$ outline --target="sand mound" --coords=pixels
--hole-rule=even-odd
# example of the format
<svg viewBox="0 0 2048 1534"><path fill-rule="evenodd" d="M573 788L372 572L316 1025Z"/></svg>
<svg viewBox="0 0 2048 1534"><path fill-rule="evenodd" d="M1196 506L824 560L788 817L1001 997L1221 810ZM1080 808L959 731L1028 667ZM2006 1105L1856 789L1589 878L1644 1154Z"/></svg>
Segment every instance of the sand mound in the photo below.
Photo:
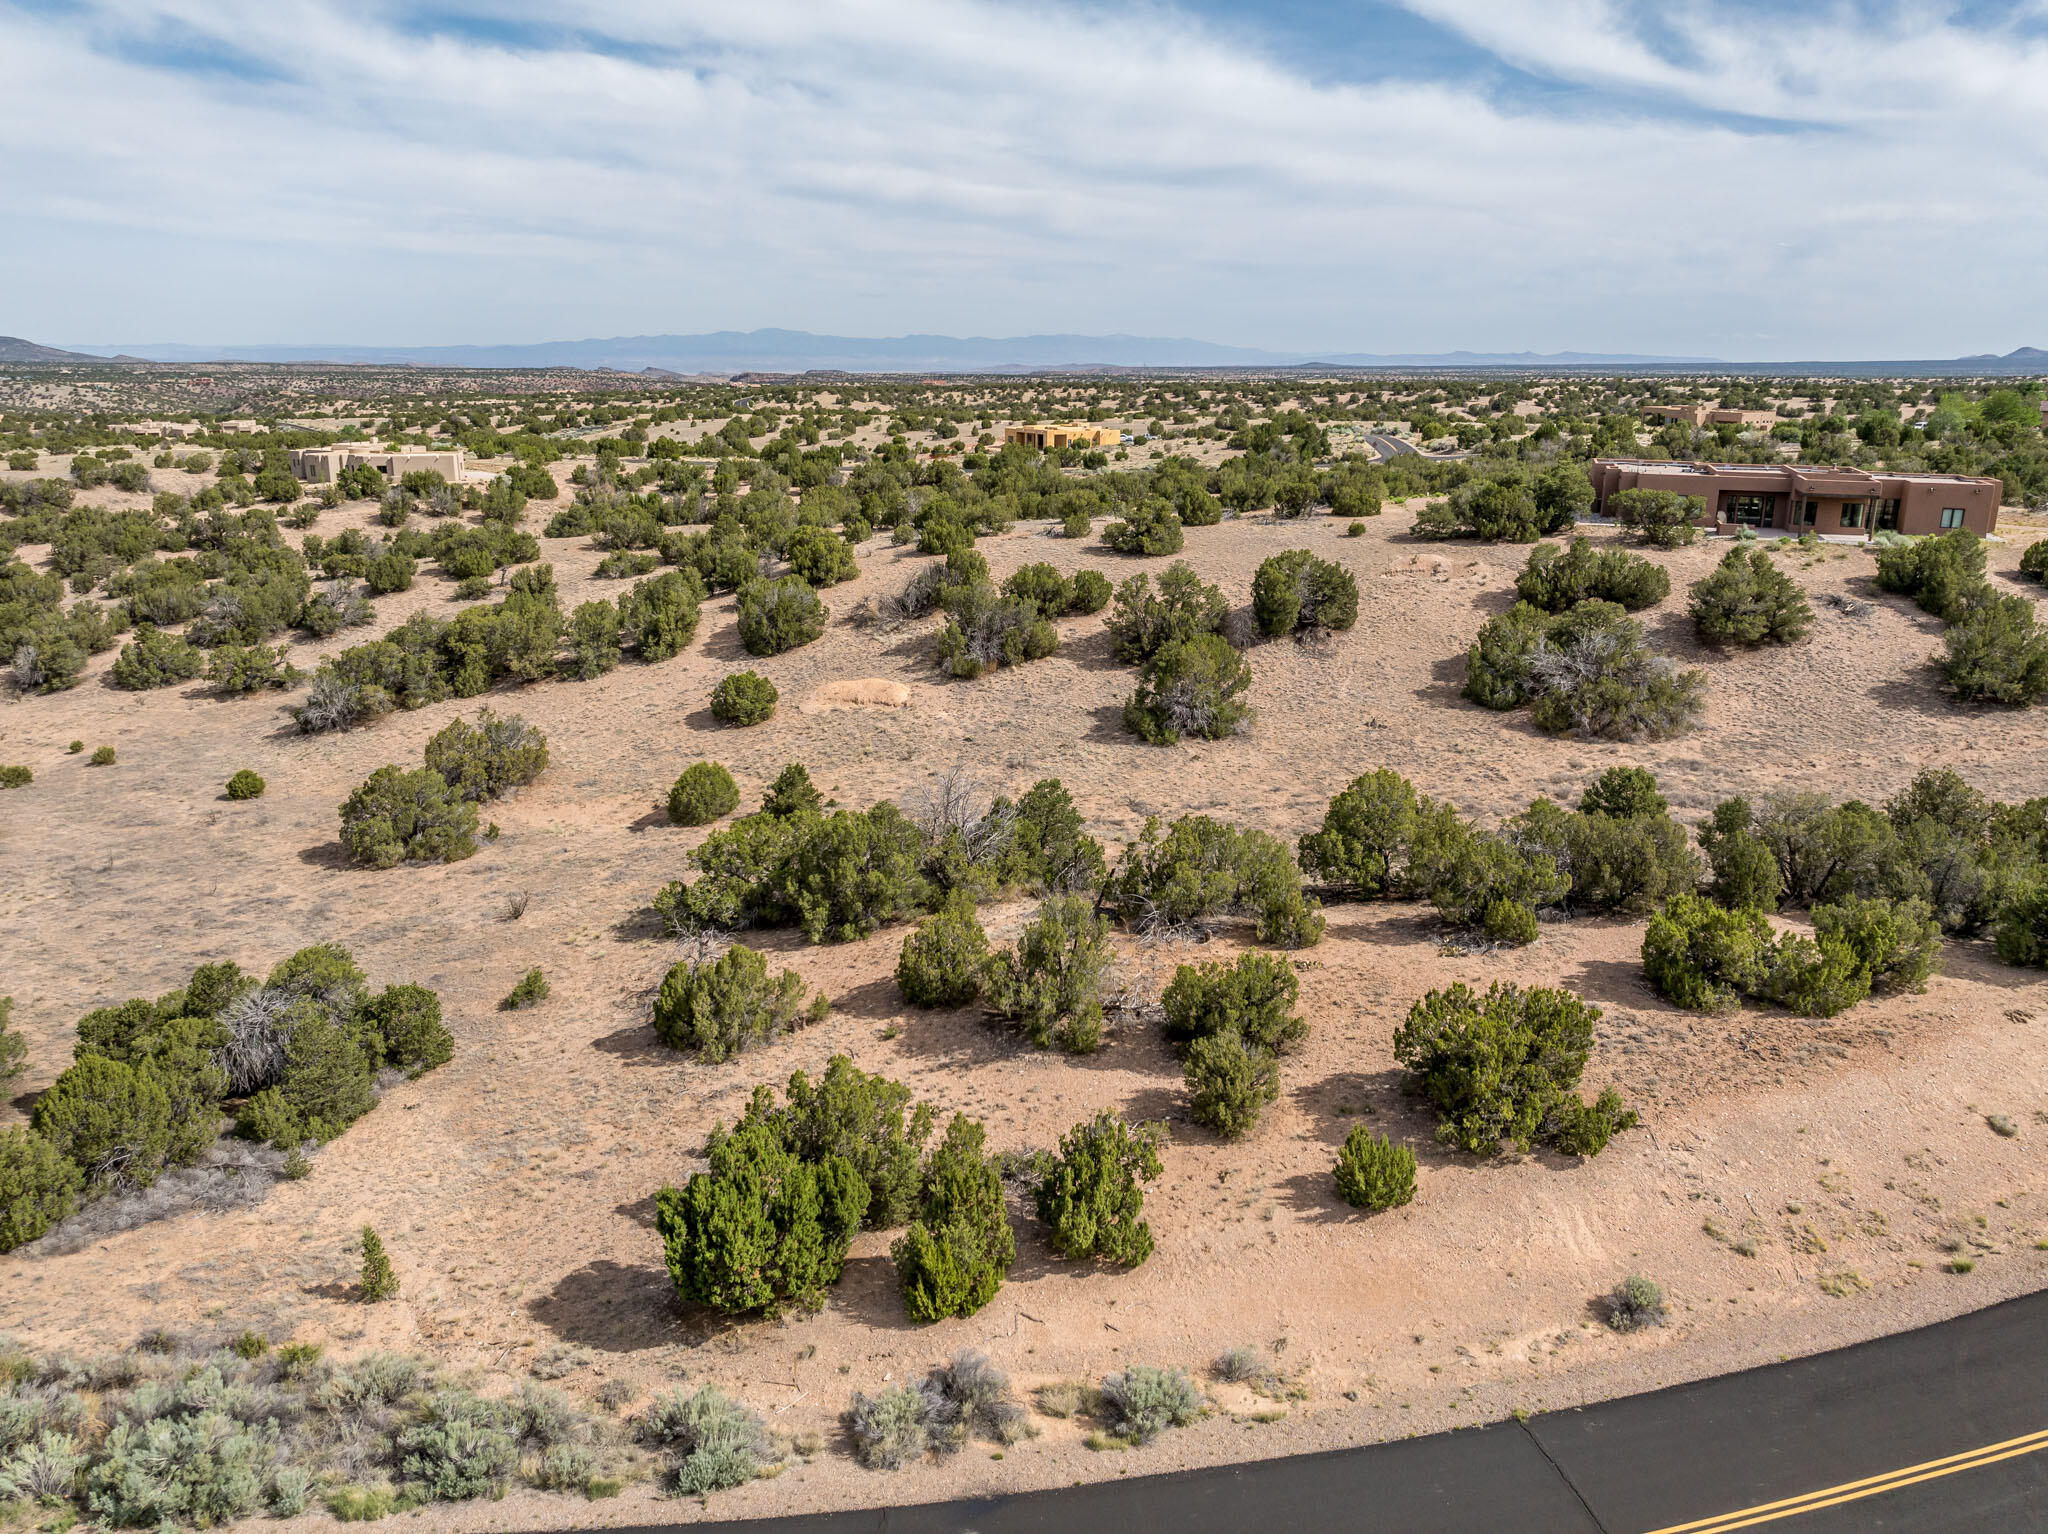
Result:
<svg viewBox="0 0 2048 1534"><path fill-rule="evenodd" d="M864 707L900 708L908 706L911 700L910 688L903 683L874 678L835 681L821 686L799 707L803 713L814 713Z"/></svg>

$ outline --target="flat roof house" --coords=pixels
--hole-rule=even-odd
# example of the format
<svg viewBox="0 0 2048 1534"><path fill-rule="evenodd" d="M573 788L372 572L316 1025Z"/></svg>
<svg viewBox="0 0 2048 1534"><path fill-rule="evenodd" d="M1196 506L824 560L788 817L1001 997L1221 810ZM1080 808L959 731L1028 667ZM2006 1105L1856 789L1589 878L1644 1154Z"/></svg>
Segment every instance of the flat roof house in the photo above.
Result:
<svg viewBox="0 0 2048 1534"><path fill-rule="evenodd" d="M1999 479L1938 474L1871 472L1856 468L1780 464L1758 465L1630 459L1595 459L1587 468L1595 490L1594 515L1610 516L1610 497L1629 488L1670 492L1702 499L1701 526L1731 530L1740 527L1788 532L1864 536L1887 530L1918 537L1964 526L1984 536L1996 529L2002 485Z"/></svg>
<svg viewBox="0 0 2048 1534"><path fill-rule="evenodd" d="M421 470L436 470L452 483L460 483L464 475L464 452L460 449L445 452L423 451L384 452L369 444L340 444L330 447L295 449L289 451L290 469L297 479L314 483L334 483L345 470L364 464L377 468L395 483L406 473Z"/></svg>
<svg viewBox="0 0 2048 1534"><path fill-rule="evenodd" d="M1647 405L1642 408L1643 415L1687 422L1695 427L1724 424L1748 426L1770 426L1779 419L1773 410L1747 410L1698 405Z"/></svg>
<svg viewBox="0 0 2048 1534"><path fill-rule="evenodd" d="M1005 443L1024 443L1042 451L1062 449L1071 446L1116 446L1122 441L1119 428L1070 423L1051 426L1011 426L1005 428Z"/></svg>

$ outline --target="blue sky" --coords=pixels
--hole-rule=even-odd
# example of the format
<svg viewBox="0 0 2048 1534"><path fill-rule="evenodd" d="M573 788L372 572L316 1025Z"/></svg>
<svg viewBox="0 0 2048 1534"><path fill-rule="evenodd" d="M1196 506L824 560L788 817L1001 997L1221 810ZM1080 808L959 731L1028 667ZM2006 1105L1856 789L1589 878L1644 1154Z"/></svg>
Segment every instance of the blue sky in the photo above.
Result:
<svg viewBox="0 0 2048 1534"><path fill-rule="evenodd" d="M1013 4L984 0L565 0L417 5L355 0L0 0L6 239L0 241L0 332L60 342L448 344L780 326L841 334L1123 332L1312 351L1583 350L1771 359L1950 355L2048 343L2048 0L1955 4L1428 0Z"/></svg>

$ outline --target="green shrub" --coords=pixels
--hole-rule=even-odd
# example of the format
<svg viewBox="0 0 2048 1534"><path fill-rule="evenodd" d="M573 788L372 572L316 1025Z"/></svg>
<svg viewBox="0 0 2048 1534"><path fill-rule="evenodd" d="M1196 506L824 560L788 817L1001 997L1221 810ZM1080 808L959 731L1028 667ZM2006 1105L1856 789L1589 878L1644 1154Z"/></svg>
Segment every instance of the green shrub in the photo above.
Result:
<svg viewBox="0 0 2048 1534"><path fill-rule="evenodd" d="M360 1245L362 1259L359 1280L359 1291L363 1303L374 1303L396 1297L400 1289L400 1284L378 1233L366 1224L361 1230Z"/></svg>
<svg viewBox="0 0 2048 1534"><path fill-rule="evenodd" d="M1279 1065L1270 1049L1249 1042L1233 1029L1196 1038L1185 1051L1184 1074L1192 1119L1228 1139L1239 1139L1253 1131L1265 1106L1279 1097Z"/></svg>
<svg viewBox="0 0 2048 1534"><path fill-rule="evenodd" d="M806 768L801 763L789 763L778 775L763 798L760 813L778 817L788 817L804 813L821 814L825 807L823 798L811 779Z"/></svg>
<svg viewBox="0 0 2048 1534"><path fill-rule="evenodd" d="M668 1268L681 1298L732 1314L785 1305L815 1306L843 1271L847 1248L865 1213L868 1192L855 1168L843 1157L829 1156L812 1166L788 1151L772 1126L762 1120L745 1120L727 1134L715 1134L707 1150L709 1169L692 1176L685 1188L663 1187L656 1196L656 1220Z"/></svg>
<svg viewBox="0 0 2048 1534"><path fill-rule="evenodd" d="M918 828L885 800L864 813L838 811L811 825L792 850L785 872L782 893L810 942L849 941L869 935L885 923L925 909L929 891L918 869L924 841Z"/></svg>
<svg viewBox="0 0 2048 1534"><path fill-rule="evenodd" d="M1394 1058L1409 1072L1408 1087L1428 1099L1439 1113L1438 1138L1476 1155L1497 1155L1505 1142L1526 1153L1538 1138L1556 1139L1559 1109L1576 1100L1576 1088L1590 1054L1600 1010L1566 989L1493 984L1482 998L1460 983L1443 990L1433 990L1415 1003L1394 1039Z"/></svg>
<svg viewBox="0 0 2048 1534"><path fill-rule="evenodd" d="M452 1038L442 1020L438 995L430 989L410 984L387 985L382 994L363 1000L356 1016L360 1040L365 1046L373 1066L399 1068L416 1078L452 1058Z"/></svg>
<svg viewBox="0 0 2048 1534"><path fill-rule="evenodd" d="M1104 1410L1112 1433L1130 1443L1146 1444L1170 1427L1185 1426L1200 1417L1202 1403L1198 1389L1184 1371L1137 1364L1105 1377L1100 1390Z"/></svg>
<svg viewBox="0 0 2048 1534"><path fill-rule="evenodd" d="M1401 861L1415 833L1417 796L1409 781L1390 768L1359 776L1333 799L1319 831L1301 837L1297 848L1302 871L1331 891L1349 898L1370 899L1390 893L1398 884Z"/></svg>
<svg viewBox="0 0 2048 1534"><path fill-rule="evenodd" d="M1034 1197L1039 1218L1048 1226L1052 1246L1070 1261L1099 1256L1126 1268L1138 1266L1152 1253L1154 1243L1149 1226L1143 1219L1143 1182L1158 1178L1162 1169L1157 1150L1161 1132L1154 1126L1133 1127L1106 1110L1092 1121L1078 1124L1062 1139L1058 1156L1044 1159Z"/></svg>
<svg viewBox="0 0 2048 1534"><path fill-rule="evenodd" d="M1085 569L1077 572L1072 580L1072 591L1066 610L1073 614L1090 615L1100 612L1110 604L1113 588L1107 577L1098 571Z"/></svg>
<svg viewBox="0 0 2048 1534"><path fill-rule="evenodd" d="M900 1225L913 1216L921 1183L920 1154L933 1126L934 1112L929 1104L912 1105L911 1090L878 1074L862 1073L845 1054L835 1054L816 1083L801 1069L790 1075L787 1106L775 1108L768 1088L757 1088L746 1117L771 1122L786 1148L810 1165L835 1155L850 1163L868 1191L865 1224L876 1229Z"/></svg>
<svg viewBox="0 0 2048 1534"><path fill-rule="evenodd" d="M1642 948L1642 960L1650 986L1679 1006L1695 1010L1717 1010L1737 1005L1742 996L1759 993L1765 986L1775 942L1768 922L1756 908L1728 910L1701 896L1687 893L1674 896L1649 922Z"/></svg>
<svg viewBox="0 0 2048 1534"><path fill-rule="evenodd" d="M1055 896L1042 904L1032 922L1022 931L1015 951L992 954L986 971L985 992L991 1009L1020 1024L1035 1045L1089 1053L1100 1046L1103 1025L1102 987L1115 956L1107 941L1107 924L1081 896Z"/></svg>
<svg viewBox="0 0 2048 1534"><path fill-rule="evenodd" d="M1270 557L1260 565L1253 582L1253 611L1259 631L1269 637L1348 630L1355 624L1358 608L1357 579L1341 565L1321 559L1306 550L1292 550Z"/></svg>
<svg viewBox="0 0 2048 1534"><path fill-rule="evenodd" d="M1536 487L1515 476L1496 479L1477 480L1454 489L1445 501L1425 506L1415 520L1417 536L1440 538L1470 538L1528 543L1571 526L1577 511L1570 497L1559 496L1548 486Z"/></svg>
<svg viewBox="0 0 2048 1534"><path fill-rule="evenodd" d="M765 958L743 944L736 944L716 961L679 961L666 973L654 1005L652 1020L656 1035L671 1048L695 1050L706 1062L719 1063L737 1053L822 1017L825 1009L822 993L807 1009L804 1003L805 986L801 976L787 969L770 982Z"/></svg>
<svg viewBox="0 0 2048 1534"><path fill-rule="evenodd" d="M1299 994L1299 982L1290 962L1276 956L1253 952L1240 955L1234 963L1211 962L1179 966L1162 996L1165 1038L1183 1050L1200 1040L1232 1032L1253 1046L1278 1054L1292 1050L1307 1034L1307 1025L1294 1010Z"/></svg>
<svg viewBox="0 0 2048 1534"><path fill-rule="evenodd" d="M618 599L619 622L625 639L633 648L639 661L657 663L680 653L694 638L700 619L700 603L704 594L703 582L695 571L667 571L636 583L632 589Z"/></svg>
<svg viewBox="0 0 2048 1534"><path fill-rule="evenodd" d="M570 616L566 635L569 652L559 663L558 674L569 680L592 680L615 669L621 663L623 625L617 608L609 601L599 599L579 604Z"/></svg>
<svg viewBox="0 0 2048 1534"><path fill-rule="evenodd" d="M133 1066L97 1055L87 1055L59 1075L51 1087L38 1098L31 1118L35 1134L79 1169L89 1190L96 1194L119 1182L145 1188L156 1180L175 1151L175 1129L171 1097L158 1073L148 1064Z"/></svg>
<svg viewBox="0 0 2048 1534"><path fill-rule="evenodd" d="M417 561L405 553L392 549L387 549L368 558L364 565L363 578L370 591L376 595L392 594L409 590L413 583L417 568Z"/></svg>
<svg viewBox="0 0 2048 1534"><path fill-rule="evenodd" d="M231 800L242 801L259 797L265 792L266 782L260 775L249 769L241 769L232 775L225 786L226 797Z"/></svg>
<svg viewBox="0 0 2048 1534"><path fill-rule="evenodd" d="M433 1394L423 1408L421 1420L398 1431L395 1440L403 1476L436 1500L461 1500L500 1495L518 1464L518 1448L499 1405L454 1389Z"/></svg>
<svg viewBox="0 0 2048 1534"><path fill-rule="evenodd" d="M0 1132L0 1253L34 1240L73 1212L84 1179L76 1163L34 1129L14 1125Z"/></svg>
<svg viewBox="0 0 2048 1534"><path fill-rule="evenodd" d="M1837 942L1854 955L1860 967L1870 975L1870 988L1883 995L1925 991L1926 979L1942 965L1942 932L1925 901L1849 896L1839 903L1816 906L1812 913L1816 935L1823 950Z"/></svg>
<svg viewBox="0 0 2048 1534"><path fill-rule="evenodd" d="M27 1042L11 1022L13 999L8 996L0 996L0 1087L15 1081L23 1073L28 1050Z"/></svg>
<svg viewBox="0 0 2048 1534"><path fill-rule="evenodd" d="M755 581L739 589L737 606L739 637L748 654L762 657L782 653L812 642L823 634L829 615L825 606L802 578L791 576L772 581Z"/></svg>
<svg viewBox="0 0 2048 1534"><path fill-rule="evenodd" d="M1190 565L1179 560L1157 577L1158 595L1145 574L1134 575L1116 587L1114 607L1105 622L1115 657L1124 663L1143 664L1169 644L1220 633L1229 615L1229 605L1218 587L1203 583Z"/></svg>
<svg viewBox="0 0 2048 1534"><path fill-rule="evenodd" d="M1219 635L1205 635L1193 640L1167 644L1146 663L1137 688L1124 707L1125 728L1153 745L1172 744L1189 735L1209 739L1226 739L1249 728L1250 710L1241 696L1251 683L1250 665Z"/></svg>
<svg viewBox="0 0 2048 1534"><path fill-rule="evenodd" d="M1005 1206L999 1159L986 1154L984 1126L962 1115L956 1115L926 1167L914 1224L890 1249L909 1318L922 1323L975 1314L996 1295L1015 1257L1015 1242Z"/></svg>
<svg viewBox="0 0 2048 1534"><path fill-rule="evenodd" d="M431 767L408 772L390 764L374 771L340 808L341 841L353 860L384 870L403 862L456 862L474 854L478 820L476 807Z"/></svg>
<svg viewBox="0 0 2048 1534"><path fill-rule="evenodd" d="M111 679L116 686L129 690L147 690L169 686L199 677L204 669L205 661L199 650L184 639L146 624L138 624L132 639L124 645L112 668Z"/></svg>
<svg viewBox="0 0 2048 1534"><path fill-rule="evenodd" d="M1153 500L1144 503L1135 509L1124 519L1109 522L1102 531L1102 541L1106 546L1123 553L1148 556L1162 556L1181 552L1185 541L1180 517L1165 502Z"/></svg>
<svg viewBox="0 0 2048 1534"><path fill-rule="evenodd" d="M2034 540L2026 549L2019 562L2020 571L2042 581L2048 581L2048 538Z"/></svg>
<svg viewBox="0 0 2048 1534"><path fill-rule="evenodd" d="M1416 1159L1409 1147L1393 1145L1385 1135L1375 1136L1364 1124L1357 1124L1350 1131L1338 1155L1334 1175L1338 1193L1347 1203L1376 1213L1412 1202L1416 1189Z"/></svg>
<svg viewBox="0 0 2048 1534"><path fill-rule="evenodd" d="M1702 640L1711 644L1789 644L1807 635L1814 615L1802 588L1761 549L1746 551L1738 547L1729 551L1713 573L1693 585L1689 611Z"/></svg>
<svg viewBox="0 0 2048 1534"><path fill-rule="evenodd" d="M1071 893L1099 888L1107 874L1103 846L1087 832L1070 796L1058 779L1041 779L1017 801L1007 857L1008 876L1015 883L1053 893Z"/></svg>
<svg viewBox="0 0 2048 1534"><path fill-rule="evenodd" d="M1561 613L1588 598L1612 603L1632 612L1653 606L1669 595L1669 575L1661 566L1617 547L1596 550L1589 539L1582 536L1573 538L1567 550L1548 543L1534 548L1514 587L1520 599L1547 613Z"/></svg>
<svg viewBox="0 0 2048 1534"><path fill-rule="evenodd" d="M2011 706L2029 706L2048 699L2048 632L2038 626L2032 601L2024 596L1985 596L1957 614L1943 638L1944 649L1935 662L1960 700L1967 702L1991 702Z"/></svg>
<svg viewBox="0 0 2048 1534"><path fill-rule="evenodd" d="M1662 1325L1666 1319L1667 1309L1661 1288L1651 1280L1636 1274L1630 1274L1604 1299L1603 1308L1607 1323L1616 1332L1631 1332L1646 1326Z"/></svg>
<svg viewBox="0 0 2048 1534"><path fill-rule="evenodd" d="M1994 936L1995 949L2000 959L2010 965L2028 967L2048 967L2048 881L2036 880L2022 885L2008 900L1997 918Z"/></svg>
<svg viewBox="0 0 2048 1534"><path fill-rule="evenodd" d="M1634 488L1615 493L1609 499L1608 508L1621 525L1635 532L1650 546L1666 549L1690 545L1698 534L1698 522L1705 509L1704 497L1685 496L1672 492Z"/></svg>
<svg viewBox="0 0 2048 1534"><path fill-rule="evenodd" d="M674 782L667 798L667 814L670 822L678 826L693 827L708 824L731 813L739 803L739 790L729 771L718 762L700 761L685 769Z"/></svg>
<svg viewBox="0 0 2048 1534"><path fill-rule="evenodd" d="M989 958L988 943L970 898L958 891L938 913L926 919L903 943L895 973L896 982L906 1001L921 1007L961 1007L974 1000L980 993Z"/></svg>
<svg viewBox="0 0 2048 1534"><path fill-rule="evenodd" d="M1053 654L1058 644L1058 632L1029 599L998 596L993 586L979 582L949 591L946 603L949 619L935 641L934 656L950 675L973 679L1002 666L1015 666Z"/></svg>
<svg viewBox="0 0 2048 1534"><path fill-rule="evenodd" d="M479 803L499 797L513 788L530 784L545 770L549 758L545 735L516 714L500 719L485 707L473 727L458 717L430 739L425 749L425 764L466 800Z"/></svg>
<svg viewBox="0 0 2048 1534"><path fill-rule="evenodd" d="M0 766L0 789L10 789L28 786L33 780L34 775L32 769L19 765Z"/></svg>
<svg viewBox="0 0 2048 1534"><path fill-rule="evenodd" d="M83 1474L85 1509L108 1526L212 1527L245 1517L260 1508L262 1491L276 1453L274 1432L248 1427L220 1411L205 1410L142 1421L118 1420Z"/></svg>
<svg viewBox="0 0 2048 1534"><path fill-rule="evenodd" d="M743 726L759 724L774 714L779 695L773 683L751 671L730 674L719 682L712 695L710 707L714 717L728 724Z"/></svg>
<svg viewBox="0 0 2048 1534"><path fill-rule="evenodd" d="M1141 931L1190 925L1225 916L1255 916L1257 940L1277 946L1306 947L1319 942L1324 925L1320 909L1303 895L1300 871L1285 843L1264 832L1240 828L1203 816L1184 816L1162 833L1156 818L1149 819L1136 842L1128 844L1114 874L1104 886L1103 901L1127 925Z"/></svg>
<svg viewBox="0 0 2048 1534"><path fill-rule="evenodd" d="M1876 585L1882 590L1911 596L1922 609L1952 624L1981 599L1987 560L1981 538L1973 531L1960 528L1940 535L1880 548L1877 555Z"/></svg>
<svg viewBox="0 0 2048 1534"><path fill-rule="evenodd" d="M1831 1017L1868 996L1872 977L1855 950L1840 940L1819 942L1789 933L1781 936L1771 961L1762 995L1802 1016Z"/></svg>
<svg viewBox="0 0 2048 1534"><path fill-rule="evenodd" d="M905 1385L885 1389L872 1397L856 1391L847 1414L847 1424L856 1459L868 1469L895 1470L923 1459L931 1446L927 1419L931 1408L921 1391Z"/></svg>
<svg viewBox="0 0 2048 1534"><path fill-rule="evenodd" d="M538 1004L547 997L551 988L542 969L535 967L526 972L512 990L499 1004L499 1010L522 1010Z"/></svg>
<svg viewBox="0 0 2048 1534"><path fill-rule="evenodd" d="M1469 653L1464 696L1491 708L1503 710L1530 703L1534 722L1549 733L1620 740L1664 738L1692 727L1704 707L1705 672L1679 670L1669 657L1649 652L1641 626L1611 602L1587 601L1552 618L1523 602L1485 624Z"/></svg>
<svg viewBox="0 0 2048 1534"><path fill-rule="evenodd" d="M287 647L245 646L229 643L218 646L208 655L205 678L222 692L232 695L248 694L267 688L286 689L296 684L304 675L286 661Z"/></svg>
<svg viewBox="0 0 2048 1534"><path fill-rule="evenodd" d="M1588 1105L1575 1093L1567 1093L1552 1113L1547 1131L1554 1147L1563 1154L1590 1157L1603 1151L1614 1134L1638 1126L1639 1114L1626 1108L1618 1092L1608 1087L1603 1090L1593 1104Z"/></svg>
<svg viewBox="0 0 2048 1534"><path fill-rule="evenodd" d="M745 1484L779 1457L760 1415L711 1384L686 1397L679 1390L657 1399L648 1410L644 1423L645 1435L675 1455L671 1473L671 1487L678 1495L700 1495Z"/></svg>
<svg viewBox="0 0 2048 1534"><path fill-rule="evenodd" d="M1703 831L1702 841L1743 833L1752 834L1769 849L1777 865L1783 901L1796 907L1836 902L1849 895L1917 896L1922 893L1922 876L1913 867L1888 817L1860 801L1832 802L1824 793L1784 790L1771 796L1754 812L1740 799L1717 808L1710 831Z"/></svg>
<svg viewBox="0 0 2048 1534"><path fill-rule="evenodd" d="M1054 618L1067 614L1073 599L1073 584L1052 565L1047 563L1036 563L1022 566L1005 580L1001 588L1003 596L1031 603L1041 617Z"/></svg>
<svg viewBox="0 0 2048 1534"><path fill-rule="evenodd" d="M1684 827L1663 813L1618 816L1568 812L1547 798L1539 798L1506 828L1508 839L1526 856L1547 857L1569 882L1564 898L1571 907L1605 913L1648 910L1676 893L1693 889L1699 877L1699 865Z"/></svg>
<svg viewBox="0 0 2048 1534"><path fill-rule="evenodd" d="M801 525L790 536L787 555L793 573L813 587L824 588L857 577L859 569L852 546L842 536L822 528Z"/></svg>

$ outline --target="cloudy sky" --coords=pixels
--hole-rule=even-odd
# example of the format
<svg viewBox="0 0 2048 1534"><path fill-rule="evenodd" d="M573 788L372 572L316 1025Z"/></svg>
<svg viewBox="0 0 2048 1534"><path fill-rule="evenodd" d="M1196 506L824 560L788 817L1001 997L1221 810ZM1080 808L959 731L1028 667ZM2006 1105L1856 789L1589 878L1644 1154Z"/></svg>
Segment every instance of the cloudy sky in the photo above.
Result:
<svg viewBox="0 0 2048 1534"><path fill-rule="evenodd" d="M442 0L0 0L0 331L52 342L486 343L777 326L850 335L1117 332L1316 351L1575 350L1774 359L1948 356L2048 342L2048 1L1891 4L1868 0L1185 0L1180 4L1011 4L988 0Z"/></svg>

